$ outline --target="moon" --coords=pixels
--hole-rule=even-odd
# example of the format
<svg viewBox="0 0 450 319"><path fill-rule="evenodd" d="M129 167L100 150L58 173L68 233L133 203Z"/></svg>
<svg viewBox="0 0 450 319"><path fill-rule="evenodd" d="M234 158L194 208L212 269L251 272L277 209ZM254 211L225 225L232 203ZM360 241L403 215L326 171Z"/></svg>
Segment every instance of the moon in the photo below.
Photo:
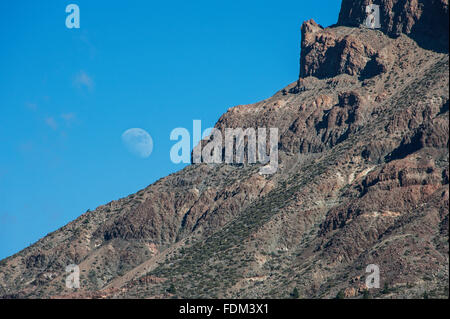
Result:
<svg viewBox="0 0 450 319"><path fill-rule="evenodd" d="M149 133L144 130L140 128L132 128L125 131L122 135L122 140L127 149L133 154L141 158L145 158L149 157L152 152L153 148L153 141Z"/></svg>

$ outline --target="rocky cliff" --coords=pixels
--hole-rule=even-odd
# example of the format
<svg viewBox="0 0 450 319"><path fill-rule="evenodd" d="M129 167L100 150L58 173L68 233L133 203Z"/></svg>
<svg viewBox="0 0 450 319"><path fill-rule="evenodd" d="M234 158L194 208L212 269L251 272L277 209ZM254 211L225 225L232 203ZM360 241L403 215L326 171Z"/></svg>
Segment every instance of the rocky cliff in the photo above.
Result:
<svg viewBox="0 0 450 319"><path fill-rule="evenodd" d="M259 174L260 164L195 164L162 179L135 194L98 207L0 263L0 296L5 298L26 297L111 298L224 297L247 298L288 298L295 286L304 298L333 298L337 295L349 298L375 297L379 298L448 297L449 254L448 237L449 173L448 165L449 75L449 54L442 41L448 36L448 1L379 1L382 14L380 31L359 26L365 18L365 1L343 1L337 25L325 29L310 19L302 25L300 78L268 99L254 104L231 107L217 122L215 127L223 132L225 128L277 127L279 132L279 168L274 175ZM75 290L65 287L65 266L77 263L81 272L81 287ZM381 288L367 289L365 285L366 267L371 263L380 267Z"/></svg>
<svg viewBox="0 0 450 319"><path fill-rule="evenodd" d="M403 34L407 34L413 38L423 46L437 50L448 51L449 31L449 16L448 0L377 0L373 1L369 0L343 0L338 22L339 25L356 26L363 24L367 16L366 10L366 6L370 4L379 5L381 30L390 36L395 37Z"/></svg>

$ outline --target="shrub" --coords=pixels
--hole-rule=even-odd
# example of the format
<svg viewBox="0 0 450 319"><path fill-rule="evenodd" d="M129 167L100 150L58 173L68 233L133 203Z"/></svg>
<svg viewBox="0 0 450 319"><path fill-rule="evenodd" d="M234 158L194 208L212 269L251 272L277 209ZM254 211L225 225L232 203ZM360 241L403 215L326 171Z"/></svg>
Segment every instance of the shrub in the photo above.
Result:
<svg viewBox="0 0 450 319"><path fill-rule="evenodd" d="M336 299L345 299L345 295L343 290L340 290L336 296L335 300Z"/></svg>
<svg viewBox="0 0 450 319"><path fill-rule="evenodd" d="M167 292L171 294L175 294L176 293L176 289L174 285L172 283L169 288L168 287Z"/></svg>
<svg viewBox="0 0 450 319"><path fill-rule="evenodd" d="M295 287L293 290L292 294L291 292L291 297L294 299L298 299L299 297L299 293L297 288Z"/></svg>

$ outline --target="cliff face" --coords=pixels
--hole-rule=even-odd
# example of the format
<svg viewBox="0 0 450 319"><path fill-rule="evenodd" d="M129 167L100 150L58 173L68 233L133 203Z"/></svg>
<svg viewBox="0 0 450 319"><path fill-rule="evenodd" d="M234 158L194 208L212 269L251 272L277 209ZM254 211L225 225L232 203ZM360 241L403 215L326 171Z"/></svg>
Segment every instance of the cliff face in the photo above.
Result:
<svg viewBox="0 0 450 319"><path fill-rule="evenodd" d="M387 34L394 37L403 34L409 35L422 45L426 47L448 51L449 31L449 21L448 0L377 0L373 1L369 0L343 0L338 22L339 25L356 26L363 24L366 17L366 5L373 4L379 5L380 9L380 18L381 30Z"/></svg>
<svg viewBox="0 0 450 319"><path fill-rule="evenodd" d="M360 79L369 78L387 72L393 58L393 54L392 50L387 49L390 41L380 33L368 32L364 30L343 28L341 29L324 29L312 20L305 22L302 26L302 41L300 78L311 76L322 78L334 77L340 74L347 74L360 77Z"/></svg>
<svg viewBox="0 0 450 319"><path fill-rule="evenodd" d="M217 122L216 128L224 132L225 128L277 127L279 132L279 168L274 175L260 175L260 165L195 164L164 178L133 195L98 207L0 263L0 297L82 297L105 298L144 297L189 297L286 298L296 286L302 297L331 298L342 290L347 298L361 298L365 290L366 265L375 264L380 267L382 289L371 289L368 293L375 297L421 297L425 292L431 297L448 297L448 216L449 194L448 144L449 96L448 50L434 46L448 30L444 23L430 22L430 15L440 17L448 14L447 1L383 1L382 31L356 27L364 18L365 1L344 1L337 26L323 28L311 20L303 23L300 79L262 102L230 108ZM76 291L64 287L65 267L73 263L80 266L82 286ZM422 28L427 22L434 32L427 34Z"/></svg>

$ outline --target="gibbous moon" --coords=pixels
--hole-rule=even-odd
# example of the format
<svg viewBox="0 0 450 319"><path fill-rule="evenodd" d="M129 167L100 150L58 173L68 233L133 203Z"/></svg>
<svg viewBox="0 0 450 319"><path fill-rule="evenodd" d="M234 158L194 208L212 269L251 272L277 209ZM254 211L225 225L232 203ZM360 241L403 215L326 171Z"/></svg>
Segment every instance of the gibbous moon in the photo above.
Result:
<svg viewBox="0 0 450 319"><path fill-rule="evenodd" d="M139 157L144 158L149 157L152 152L153 148L153 141L150 135L144 130L140 128L132 128L125 131L122 135L122 140L127 149L133 154Z"/></svg>

